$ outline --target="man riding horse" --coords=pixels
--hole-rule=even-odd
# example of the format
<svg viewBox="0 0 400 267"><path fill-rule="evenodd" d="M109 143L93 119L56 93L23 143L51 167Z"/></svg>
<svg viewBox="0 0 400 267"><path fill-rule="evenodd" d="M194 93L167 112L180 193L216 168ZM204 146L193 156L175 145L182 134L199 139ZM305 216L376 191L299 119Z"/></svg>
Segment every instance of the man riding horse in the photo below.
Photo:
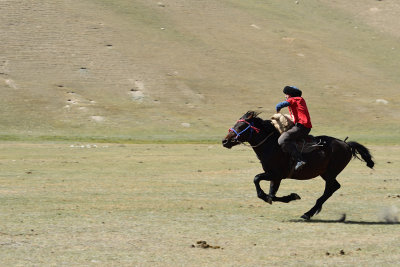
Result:
<svg viewBox="0 0 400 267"><path fill-rule="evenodd" d="M281 102L276 105L276 111L279 112L283 107L288 107L290 114L295 125L289 130L283 133L278 139L278 143L281 147L283 151L289 153L296 164L295 170L301 169L306 163L303 158L301 154L297 149L296 145L296 141L306 137L311 130L312 126L310 117L307 106L305 101L302 97L302 91L294 86L284 86L283 92L285 95L286 101Z"/></svg>
<svg viewBox="0 0 400 267"><path fill-rule="evenodd" d="M322 196L318 198L314 206L300 217L307 220L321 211L323 205L341 186L336 178L354 157L366 162L367 167L374 168L374 162L368 148L354 141L345 141L329 136L317 136L313 138L322 144L302 155L297 149L295 141L308 135L312 126L305 101L301 96L302 92L298 88L291 86L286 86L283 91L286 95L287 100L277 105L277 112L284 107L289 107L295 126L282 134L271 120L264 120L258 117L259 113L250 110L236 122L222 141L222 145L229 149L246 141L253 149L261 163L263 171L254 177L257 196L269 204L276 201L286 203L301 199L295 192L285 196L277 196L281 181L288 178L299 180L306 180L321 176L325 183L325 189ZM260 181L270 181L270 189L268 194L261 188ZM294 156L297 170L293 169L293 162L289 159ZM305 158L308 164L303 163Z"/></svg>

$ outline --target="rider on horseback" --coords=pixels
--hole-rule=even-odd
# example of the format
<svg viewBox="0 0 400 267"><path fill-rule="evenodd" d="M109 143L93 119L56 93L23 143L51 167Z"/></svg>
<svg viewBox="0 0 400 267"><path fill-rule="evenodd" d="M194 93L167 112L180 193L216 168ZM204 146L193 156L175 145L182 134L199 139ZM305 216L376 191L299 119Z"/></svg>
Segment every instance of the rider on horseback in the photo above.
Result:
<svg viewBox="0 0 400 267"><path fill-rule="evenodd" d="M290 129L282 134L278 139L278 143L281 147L283 151L289 153L293 159L296 163L295 170L302 168L306 163L295 145L296 141L306 137L311 130L312 126L307 106L305 100L301 96L303 92L294 86L284 86L283 92L285 95L286 101L281 102L276 105L276 111L279 112L283 107L288 107L290 114L295 125Z"/></svg>

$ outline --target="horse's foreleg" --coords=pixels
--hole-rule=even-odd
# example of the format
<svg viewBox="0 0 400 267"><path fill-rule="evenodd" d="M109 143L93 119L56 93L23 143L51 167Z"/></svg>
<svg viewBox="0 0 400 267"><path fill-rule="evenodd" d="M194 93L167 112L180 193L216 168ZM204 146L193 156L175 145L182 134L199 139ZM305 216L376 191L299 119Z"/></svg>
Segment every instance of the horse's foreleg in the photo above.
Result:
<svg viewBox="0 0 400 267"><path fill-rule="evenodd" d="M292 193L289 195L281 197L277 197L276 194L280 186L281 180L279 180L273 179L273 175L266 173L262 173L255 176L254 180L255 188L256 186L257 195L259 198L270 204L274 201L287 203L291 201L300 199L300 196L295 193ZM270 187L269 194L266 194L262 189L259 183L263 180L270 181Z"/></svg>
<svg viewBox="0 0 400 267"><path fill-rule="evenodd" d="M321 211L322 207L322 206L327 199L332 196L332 194L340 188L340 184L338 182L335 177L334 179L326 180L325 189L323 195L317 200L315 205L307 212L303 215L300 217L307 220L310 220L313 215L317 214Z"/></svg>
<svg viewBox="0 0 400 267"><path fill-rule="evenodd" d="M272 180L270 183L270 190L269 195L272 196L272 200L274 201L287 203L291 201L301 199L299 195L295 193L292 193L289 195L281 197L277 197L276 194L279 188L281 181L282 180Z"/></svg>
<svg viewBox="0 0 400 267"><path fill-rule="evenodd" d="M280 197L273 197L273 201L288 203L295 200L300 200L301 198L298 194L294 193L290 193L292 194L286 196Z"/></svg>
<svg viewBox="0 0 400 267"><path fill-rule="evenodd" d="M280 186L281 180L271 180L270 183L270 189L269 193L271 196L275 196Z"/></svg>
<svg viewBox="0 0 400 267"><path fill-rule="evenodd" d="M263 173L256 175L254 178L254 183L256 188L257 194L258 197L266 202L270 204L272 204L273 198L271 195L267 195L262 189L260 185L260 182L263 180L271 181L271 176L267 173ZM279 188L279 185L278 186Z"/></svg>

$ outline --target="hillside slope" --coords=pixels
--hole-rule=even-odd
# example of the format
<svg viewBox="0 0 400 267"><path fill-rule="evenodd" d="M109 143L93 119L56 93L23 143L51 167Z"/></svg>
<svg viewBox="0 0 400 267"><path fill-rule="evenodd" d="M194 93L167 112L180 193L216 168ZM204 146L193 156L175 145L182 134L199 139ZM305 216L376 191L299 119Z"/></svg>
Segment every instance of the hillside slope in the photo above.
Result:
<svg viewBox="0 0 400 267"><path fill-rule="evenodd" d="M320 0L298 1L184 0L153 1L143 0L49 0L37 1L8 0L0 2L1 15L0 20L0 102L0 133L3 139L78 139L93 138L109 140L163 140L219 140L236 119L246 111L252 109L263 111L265 119L272 114L276 103L282 100L282 87L290 83L302 89L310 109L314 126L313 134L326 134L374 142L398 142L400 125L400 77L397 64L400 60L399 30L400 22L396 19L400 6L394 0L380 1L336 1Z"/></svg>

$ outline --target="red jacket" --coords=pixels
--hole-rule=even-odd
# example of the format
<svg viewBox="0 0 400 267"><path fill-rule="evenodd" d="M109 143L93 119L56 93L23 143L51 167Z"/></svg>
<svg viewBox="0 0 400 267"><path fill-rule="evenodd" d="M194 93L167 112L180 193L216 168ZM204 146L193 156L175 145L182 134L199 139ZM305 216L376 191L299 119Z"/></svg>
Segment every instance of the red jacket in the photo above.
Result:
<svg viewBox="0 0 400 267"><path fill-rule="evenodd" d="M306 127L307 128L312 128L311 120L305 100L301 97L290 97L286 100L289 104L289 111L294 123L300 123Z"/></svg>

